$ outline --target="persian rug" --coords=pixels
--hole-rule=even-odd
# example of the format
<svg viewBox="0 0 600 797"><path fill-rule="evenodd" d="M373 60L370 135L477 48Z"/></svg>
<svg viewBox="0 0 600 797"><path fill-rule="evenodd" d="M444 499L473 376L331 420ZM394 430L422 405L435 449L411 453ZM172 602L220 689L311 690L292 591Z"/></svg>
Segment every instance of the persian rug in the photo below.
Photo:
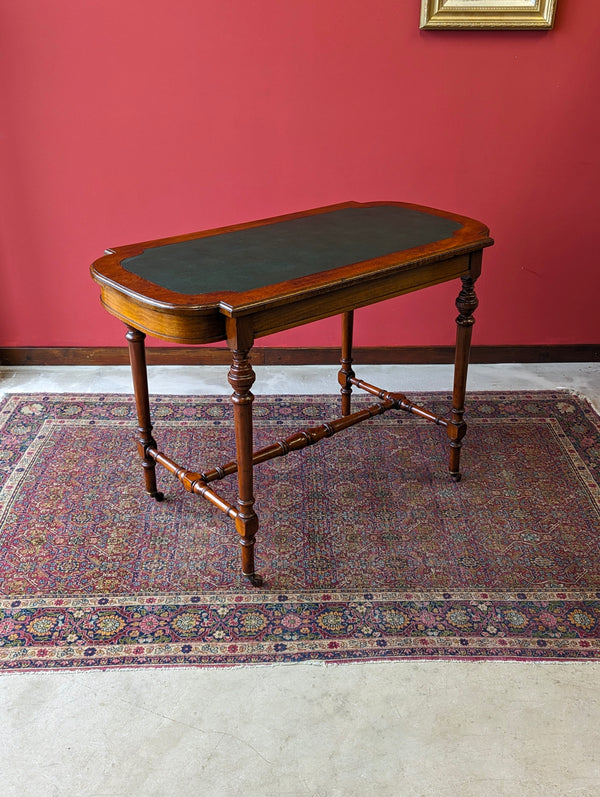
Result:
<svg viewBox="0 0 600 797"><path fill-rule="evenodd" d="M0 401L0 668L7 670L184 665L229 665L272 662L386 660L414 658L572 660L600 659L600 419L588 403L566 392L475 393L468 396L469 431L463 450L463 480L455 484L447 474L447 442L444 429L404 413L390 412L307 449L257 466L255 473L259 529L256 548L257 570L265 579L263 588L251 587L239 573L239 543L232 522L210 504L186 492L168 471L156 469L166 500L158 504L146 496L133 436L136 424L133 399L119 395L10 395ZM231 408L228 398L161 396L151 400L158 447L187 468L202 470L231 460L235 449ZM256 447L339 416L337 397L257 397L254 404ZM446 414L450 396L439 393L409 397L439 414ZM229 500L235 499L235 477L214 485ZM354 406L373 402L361 397Z"/></svg>

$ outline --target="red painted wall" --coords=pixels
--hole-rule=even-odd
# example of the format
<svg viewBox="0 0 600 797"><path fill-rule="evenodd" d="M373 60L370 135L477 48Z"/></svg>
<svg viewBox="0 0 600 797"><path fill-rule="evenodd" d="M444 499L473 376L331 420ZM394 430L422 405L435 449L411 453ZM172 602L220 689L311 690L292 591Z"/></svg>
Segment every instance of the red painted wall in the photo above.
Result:
<svg viewBox="0 0 600 797"><path fill-rule="evenodd" d="M497 243L485 256L474 342L481 344L597 343L600 339L599 274L597 250L600 108L597 89L600 60L600 2L559 0L555 30L548 32L420 32L418 27L420 0L37 0L21 0L0 5L1 156L0 254L2 273L0 346L94 346L123 344L121 324L102 311L87 266L108 246L175 234L346 200L394 199L432 205L477 217L489 225ZM356 321L358 345L431 345L452 343L455 286L442 286L393 301L394 321L377 306L360 312ZM338 320L331 319L262 340L261 345L333 345L338 339Z"/></svg>

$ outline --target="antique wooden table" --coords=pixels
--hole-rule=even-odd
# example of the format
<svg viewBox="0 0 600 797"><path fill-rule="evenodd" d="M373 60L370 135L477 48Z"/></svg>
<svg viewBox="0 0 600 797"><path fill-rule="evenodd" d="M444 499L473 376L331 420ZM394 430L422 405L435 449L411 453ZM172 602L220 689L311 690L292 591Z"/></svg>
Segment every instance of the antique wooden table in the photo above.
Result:
<svg viewBox="0 0 600 797"><path fill-rule="evenodd" d="M254 544L259 520L254 510L253 467L259 463L306 447L362 421L392 409L407 411L445 427L450 444L450 474L458 482L460 450L465 431L464 404L473 315L478 303L473 284L481 272L482 250L493 243L485 226L475 220L442 211L396 202L359 203L349 202L259 221L110 249L92 265L92 277L100 285L103 307L126 324L139 427L137 440L148 494L160 502L164 495L157 490L155 468L156 462L175 475L187 490L205 498L234 520L241 544L242 572L255 586L263 583L254 566ZM352 330L354 309L456 278L463 282L456 303L458 309L453 398L448 417L440 417L412 403L402 394L381 389L356 378L352 366ZM159 450L152 433L144 343L146 334L182 344L203 344L226 340L233 359L227 378L231 386L236 438L236 461L200 472L185 469ZM341 417L255 451L253 447L251 386L256 379L249 356L256 338L337 314L342 316L341 368L337 377L341 387ZM210 484L237 472L238 498L235 506L222 498ZM351 413L350 401L353 386L379 399L367 408Z"/></svg>

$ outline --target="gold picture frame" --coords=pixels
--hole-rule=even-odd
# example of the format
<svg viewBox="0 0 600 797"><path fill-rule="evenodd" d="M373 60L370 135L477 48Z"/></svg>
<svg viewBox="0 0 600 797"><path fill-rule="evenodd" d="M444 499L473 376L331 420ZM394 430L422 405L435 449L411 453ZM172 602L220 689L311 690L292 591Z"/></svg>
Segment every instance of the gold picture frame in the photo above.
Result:
<svg viewBox="0 0 600 797"><path fill-rule="evenodd" d="M425 29L548 29L553 28L557 0L422 0L420 28Z"/></svg>

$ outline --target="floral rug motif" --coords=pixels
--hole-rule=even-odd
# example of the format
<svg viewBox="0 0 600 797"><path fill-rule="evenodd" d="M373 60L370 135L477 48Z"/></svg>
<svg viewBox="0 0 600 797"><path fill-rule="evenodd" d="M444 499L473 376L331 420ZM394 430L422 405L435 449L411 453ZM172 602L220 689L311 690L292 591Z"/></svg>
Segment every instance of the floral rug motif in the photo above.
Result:
<svg viewBox="0 0 600 797"><path fill-rule="evenodd" d="M239 545L233 523L210 504L185 492L173 476L158 467L159 486L167 496L160 504L147 498L133 437L136 424L133 398L119 395L9 395L0 401L0 670L189 665L204 666L312 660L335 661L417 658L580 660L600 658L600 419L589 404L567 392L471 393L467 404L469 429L463 450L463 480L456 485L447 474L447 441L444 429L404 413L386 413L303 451L259 465L255 470L256 508L260 521L256 547L257 570L265 578L262 589L251 587L239 574ZM204 470L231 461L235 448L231 408L228 398L164 396L151 399L158 448L191 470ZM256 397L254 408L256 448L339 416L338 398L331 396ZM409 397L437 414L447 415L450 395L433 393ZM235 477L212 485L229 501L235 500ZM372 404L370 397L359 397L354 406Z"/></svg>

